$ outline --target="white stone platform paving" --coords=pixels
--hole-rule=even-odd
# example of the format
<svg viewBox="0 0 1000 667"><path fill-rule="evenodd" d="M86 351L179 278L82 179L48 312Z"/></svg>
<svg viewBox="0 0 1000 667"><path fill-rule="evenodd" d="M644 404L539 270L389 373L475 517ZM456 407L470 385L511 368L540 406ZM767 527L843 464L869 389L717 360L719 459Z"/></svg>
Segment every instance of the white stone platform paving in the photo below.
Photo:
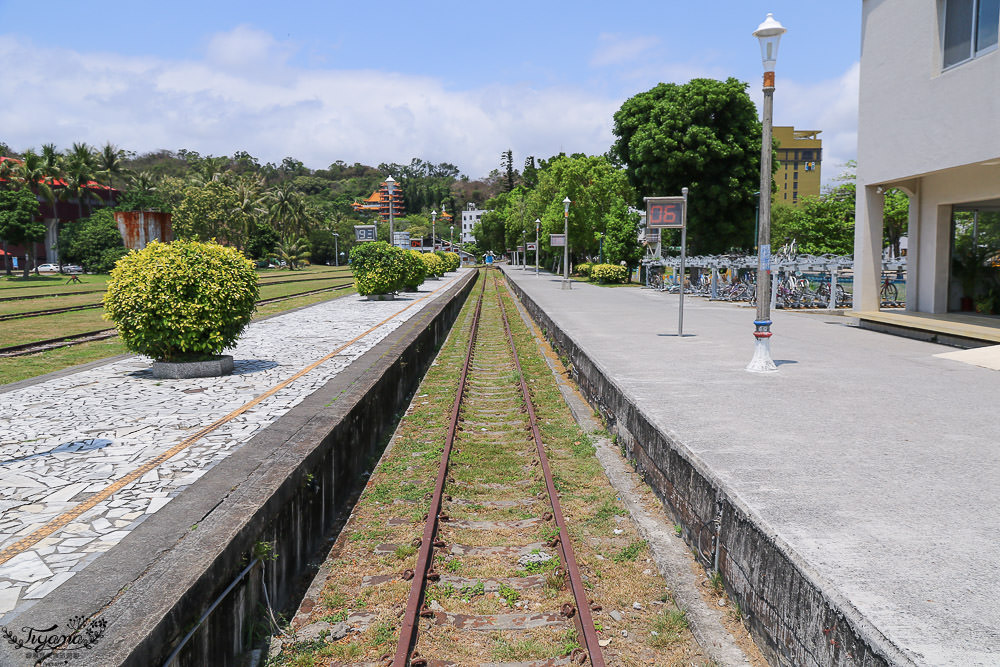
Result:
<svg viewBox="0 0 1000 667"><path fill-rule="evenodd" d="M232 351L236 365L232 376L181 380L154 380L148 358L135 356L0 394L0 551L218 419L230 413L389 317L393 318L324 363L204 437L49 536L0 565L0 624L50 593L124 538L129 532L243 444L279 418L447 290L468 268L443 280L425 283L420 292L404 294L392 301L369 301L354 294L251 324Z"/></svg>

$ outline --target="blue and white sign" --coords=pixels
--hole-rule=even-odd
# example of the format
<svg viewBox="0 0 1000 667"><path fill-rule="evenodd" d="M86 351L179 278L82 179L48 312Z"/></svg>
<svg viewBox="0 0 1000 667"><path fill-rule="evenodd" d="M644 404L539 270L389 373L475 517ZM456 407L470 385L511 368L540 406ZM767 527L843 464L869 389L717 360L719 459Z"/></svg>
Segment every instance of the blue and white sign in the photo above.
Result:
<svg viewBox="0 0 1000 667"><path fill-rule="evenodd" d="M759 270L767 272L770 272L771 264L771 248L769 244L762 244L759 248Z"/></svg>

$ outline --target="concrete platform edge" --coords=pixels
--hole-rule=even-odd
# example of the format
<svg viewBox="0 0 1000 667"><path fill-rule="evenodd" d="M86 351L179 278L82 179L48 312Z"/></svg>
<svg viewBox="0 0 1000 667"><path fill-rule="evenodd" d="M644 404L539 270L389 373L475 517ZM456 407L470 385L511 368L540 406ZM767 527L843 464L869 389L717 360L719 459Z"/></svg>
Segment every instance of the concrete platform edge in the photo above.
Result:
<svg viewBox="0 0 1000 667"><path fill-rule="evenodd" d="M295 608L295 597L329 547L331 526L337 523L345 501L363 485L369 468L426 367L431 362L474 282L475 272L469 273L356 361L131 532L123 541L15 620L19 626L44 627L80 615L108 622L106 632L89 651L57 652L41 664L69 662L75 665L160 665L195 622L252 558L256 544L271 543L278 558L251 572L208 619L175 664L238 665L239 652L247 648L247 639L262 634L258 612L266 597L276 611ZM0 666L34 664L0 651Z"/></svg>
<svg viewBox="0 0 1000 667"><path fill-rule="evenodd" d="M578 386L592 406L599 411L636 467L683 528L683 536L704 566L720 571L731 597L739 603L756 642L772 665L913 665L916 661L888 639L746 506L677 436L650 422L617 384L608 370L601 367L518 285L514 276L508 276L510 285L555 349L566 359Z"/></svg>

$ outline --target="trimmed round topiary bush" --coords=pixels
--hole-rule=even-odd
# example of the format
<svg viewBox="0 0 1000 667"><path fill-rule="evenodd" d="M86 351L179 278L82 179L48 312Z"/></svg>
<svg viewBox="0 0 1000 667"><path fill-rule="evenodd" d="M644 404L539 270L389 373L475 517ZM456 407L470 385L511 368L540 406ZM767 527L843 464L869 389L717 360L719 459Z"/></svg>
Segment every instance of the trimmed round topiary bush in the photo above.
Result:
<svg viewBox="0 0 1000 667"><path fill-rule="evenodd" d="M447 254L443 251L437 250L439 251L434 251L434 255L438 257L441 261L440 269L437 275L442 277L448 270L449 265L449 261L447 258Z"/></svg>
<svg viewBox="0 0 1000 667"><path fill-rule="evenodd" d="M446 270L449 271L456 271L460 268L461 264L461 258L457 253L453 252L445 252Z"/></svg>
<svg viewBox="0 0 1000 667"><path fill-rule="evenodd" d="M403 279L404 287L410 291L416 291L426 278L427 272L427 268L422 258L423 253L416 250L407 250L404 254L404 274Z"/></svg>
<svg viewBox="0 0 1000 667"><path fill-rule="evenodd" d="M579 262L574 267L575 271L582 277L589 277L594 264L589 262Z"/></svg>
<svg viewBox="0 0 1000 667"><path fill-rule="evenodd" d="M350 260L355 280L355 287L360 295L375 295L390 294L402 289L405 270L405 251L384 241L374 241L360 244L353 247L350 252Z"/></svg>
<svg viewBox="0 0 1000 667"><path fill-rule="evenodd" d="M628 277L628 269L624 266L613 264L596 264L591 267L590 274L590 280L594 282L603 283L625 283Z"/></svg>
<svg viewBox="0 0 1000 667"><path fill-rule="evenodd" d="M444 274L443 261L436 253L426 252L428 253L423 253L421 258L425 264L428 276L438 277Z"/></svg>
<svg viewBox="0 0 1000 667"><path fill-rule="evenodd" d="M142 250L129 253L120 259L111 272L104 300L105 318L114 322L125 347L131 351L149 356L158 361L195 361L210 358L233 346L251 319L258 296L258 280L253 263L235 249L217 244L178 240L168 244L153 241Z"/></svg>

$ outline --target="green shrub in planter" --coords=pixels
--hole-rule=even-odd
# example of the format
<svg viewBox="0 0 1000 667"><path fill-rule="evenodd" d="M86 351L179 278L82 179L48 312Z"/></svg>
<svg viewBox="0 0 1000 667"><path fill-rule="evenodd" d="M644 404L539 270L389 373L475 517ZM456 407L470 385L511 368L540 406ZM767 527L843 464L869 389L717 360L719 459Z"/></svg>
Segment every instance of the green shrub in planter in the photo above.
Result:
<svg viewBox="0 0 1000 667"><path fill-rule="evenodd" d="M426 278L427 272L427 267L422 258L423 253L416 250L406 250L404 254L404 271L403 282L405 288L412 291L416 291Z"/></svg>
<svg viewBox="0 0 1000 667"><path fill-rule="evenodd" d="M425 264L428 276L439 276L444 274L443 261L436 253L432 253L423 253L421 258Z"/></svg>
<svg viewBox="0 0 1000 667"><path fill-rule="evenodd" d="M447 255L449 254L444 251L435 251L434 253L441 261L441 265L440 272L436 275L443 276L449 270L450 262Z"/></svg>
<svg viewBox="0 0 1000 667"><path fill-rule="evenodd" d="M217 244L178 240L168 244L153 241L141 251L131 252L120 259L111 272L104 300L105 318L114 322L126 348L159 361L184 361L206 359L232 347L251 319L258 296L258 280L253 263L235 249Z"/></svg>
<svg viewBox="0 0 1000 667"><path fill-rule="evenodd" d="M394 293L402 288L405 271L405 251L384 241L376 241L362 243L353 247L350 252L350 260L355 280L355 287L360 295L387 294Z"/></svg>
<svg viewBox="0 0 1000 667"><path fill-rule="evenodd" d="M446 270L449 271L457 271L461 265L461 261L460 257L457 253L453 252L445 252Z"/></svg>
<svg viewBox="0 0 1000 667"><path fill-rule="evenodd" d="M593 266L593 264L589 262L582 262L575 265L576 272L583 277L589 277Z"/></svg>
<svg viewBox="0 0 1000 667"><path fill-rule="evenodd" d="M628 272L626 267L614 264L596 264L591 267L590 276L590 281L601 283L625 283L628 277Z"/></svg>

